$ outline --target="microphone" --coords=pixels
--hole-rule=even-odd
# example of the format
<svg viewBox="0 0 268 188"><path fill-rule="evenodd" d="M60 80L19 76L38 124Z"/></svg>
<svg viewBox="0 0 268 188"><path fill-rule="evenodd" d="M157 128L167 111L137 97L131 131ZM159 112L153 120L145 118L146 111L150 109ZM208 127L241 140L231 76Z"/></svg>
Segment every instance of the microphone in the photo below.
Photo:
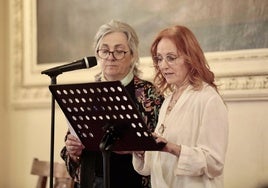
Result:
<svg viewBox="0 0 268 188"><path fill-rule="evenodd" d="M95 56L90 56L92 57L84 57L83 59L75 61L71 63L59 66L42 71L41 74L45 74L49 76L56 76L64 72L72 71L75 70L80 69L89 68L93 67L97 65L97 61Z"/></svg>

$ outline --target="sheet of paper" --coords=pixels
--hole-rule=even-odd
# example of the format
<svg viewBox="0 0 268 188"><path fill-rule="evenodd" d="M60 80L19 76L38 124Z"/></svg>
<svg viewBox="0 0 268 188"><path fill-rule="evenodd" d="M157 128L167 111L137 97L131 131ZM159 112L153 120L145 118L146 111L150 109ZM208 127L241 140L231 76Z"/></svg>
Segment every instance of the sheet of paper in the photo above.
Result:
<svg viewBox="0 0 268 188"><path fill-rule="evenodd" d="M76 137L81 141L73 128L68 120L67 121L67 122L70 133Z"/></svg>

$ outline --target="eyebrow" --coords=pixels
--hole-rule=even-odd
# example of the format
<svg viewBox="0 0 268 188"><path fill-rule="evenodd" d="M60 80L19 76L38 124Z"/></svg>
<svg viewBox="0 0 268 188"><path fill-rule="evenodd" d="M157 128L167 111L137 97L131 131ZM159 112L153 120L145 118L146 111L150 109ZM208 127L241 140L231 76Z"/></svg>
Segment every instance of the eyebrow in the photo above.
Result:
<svg viewBox="0 0 268 188"><path fill-rule="evenodd" d="M169 52L165 54L165 56L170 55L178 56L179 55L175 52ZM158 53L156 54L159 55L164 56L162 54Z"/></svg>
<svg viewBox="0 0 268 188"><path fill-rule="evenodd" d="M116 49L121 47L125 49L127 48L125 45L121 44L117 44L113 47ZM109 48L109 45L107 44L103 44L99 47L104 47Z"/></svg>

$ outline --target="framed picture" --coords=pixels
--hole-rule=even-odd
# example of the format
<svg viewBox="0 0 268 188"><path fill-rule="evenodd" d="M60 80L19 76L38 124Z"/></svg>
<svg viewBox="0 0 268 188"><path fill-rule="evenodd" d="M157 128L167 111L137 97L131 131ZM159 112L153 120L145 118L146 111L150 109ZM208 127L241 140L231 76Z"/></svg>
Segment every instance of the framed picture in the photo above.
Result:
<svg viewBox="0 0 268 188"><path fill-rule="evenodd" d="M126 0L119 2L116 0L100 0L96 1L82 0L36 0L37 13L37 63L64 62L91 54L93 56L93 38L100 25L108 22L112 19L123 21L131 25L136 31L140 40L140 56L145 57L150 55L150 46L156 34L161 30L166 27L178 24L186 26L194 32L205 52L231 51L235 50L265 48L268 47L268 40L262 40L268 37L268 14L264 7L268 8L268 1L237 0L235 3L230 0L220 2L211 0L200 1L186 0L169 0L165 1L145 0Z"/></svg>
<svg viewBox="0 0 268 188"><path fill-rule="evenodd" d="M143 78L151 80L153 75L152 64L149 54L149 49L152 41L157 32L166 27L176 24L185 25L194 32L204 50L209 64L216 76L217 82L220 86L220 90L225 100L260 100L268 98L268 39L267 27L268 19L267 7L268 1L264 0L257 1L245 0L238 0L234 3L230 0L220 2L212 0L198 1L190 0L171 0L165 1L145 0L127 0L123 1L111 0L107 1L103 0L94 1L82 0L48 0L44 1L38 0L27 1L19 0L10 0L10 60L12 64L12 91L11 99L13 104L18 107L28 107L33 106L37 107L48 106L50 101L50 95L47 87L51 81L47 76L41 75L41 71L86 56L93 55L93 49L92 45L94 36L99 26L113 19L124 21L132 26L138 33L140 40L141 67L144 72ZM88 71L79 71L61 76L61 83L65 82L69 83L73 82L92 81L95 74L100 71L97 66Z"/></svg>

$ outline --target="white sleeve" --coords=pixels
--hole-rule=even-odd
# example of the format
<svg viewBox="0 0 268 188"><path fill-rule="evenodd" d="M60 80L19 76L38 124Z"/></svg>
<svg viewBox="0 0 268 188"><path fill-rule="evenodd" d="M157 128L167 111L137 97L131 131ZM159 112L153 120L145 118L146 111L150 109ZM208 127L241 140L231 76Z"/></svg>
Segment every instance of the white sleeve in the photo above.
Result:
<svg viewBox="0 0 268 188"><path fill-rule="evenodd" d="M133 153L133 158L132 160L134 169L140 174L146 176L150 175L150 166L149 161L150 151L147 151L145 152L143 157L138 156L137 154Z"/></svg>
<svg viewBox="0 0 268 188"><path fill-rule="evenodd" d="M181 151L177 167L175 170L175 174L180 175L199 176L205 174L211 178L221 175L223 171L224 164L228 141L228 119L227 110L225 106L220 97L216 96L212 96L206 103L200 117L201 117L198 134L196 140L197 145L193 147L189 147L185 145L181 145Z"/></svg>

